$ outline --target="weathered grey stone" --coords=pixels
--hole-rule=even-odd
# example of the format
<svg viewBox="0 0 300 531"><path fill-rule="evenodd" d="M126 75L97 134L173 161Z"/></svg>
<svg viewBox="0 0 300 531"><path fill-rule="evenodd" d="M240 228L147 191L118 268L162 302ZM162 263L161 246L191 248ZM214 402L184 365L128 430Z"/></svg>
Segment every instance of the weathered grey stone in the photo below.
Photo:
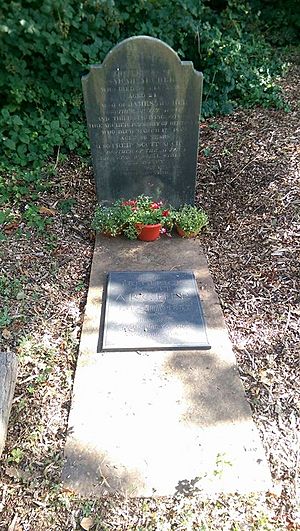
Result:
<svg viewBox="0 0 300 531"><path fill-rule="evenodd" d="M213 492L246 492L268 490L271 486L270 474L259 435L251 416L251 410L246 400L220 306L206 261L198 241L175 237L171 239L161 239L150 243L117 239L97 238L92 267L89 290L74 386L65 452L66 461L63 472L63 480L66 487L87 496L117 493L134 496L172 496L178 492L189 493L200 490L208 495ZM194 271L201 297L211 350L138 352L97 352L100 316L107 271L128 271L171 270L176 271L190 269Z"/></svg>
<svg viewBox="0 0 300 531"><path fill-rule="evenodd" d="M17 375L17 358L15 354L10 352L0 352L0 457L1 455L5 444L8 422L11 409L16 381Z"/></svg>
<svg viewBox="0 0 300 531"><path fill-rule="evenodd" d="M103 333L102 350L150 350L175 349L209 349L202 309L194 274L189 271L160 271L134 272L110 272L108 276L108 282Z"/></svg>
<svg viewBox="0 0 300 531"><path fill-rule="evenodd" d="M142 194L150 195L157 199L165 199L176 207L184 203L194 203L194 196L198 141L199 121L202 87L202 74L195 71L191 62L181 62L178 56L169 46L157 39L145 36L128 38L111 50L101 65L92 66L88 75L82 78L84 98L98 198L99 202L110 202L123 197L127 199Z"/></svg>

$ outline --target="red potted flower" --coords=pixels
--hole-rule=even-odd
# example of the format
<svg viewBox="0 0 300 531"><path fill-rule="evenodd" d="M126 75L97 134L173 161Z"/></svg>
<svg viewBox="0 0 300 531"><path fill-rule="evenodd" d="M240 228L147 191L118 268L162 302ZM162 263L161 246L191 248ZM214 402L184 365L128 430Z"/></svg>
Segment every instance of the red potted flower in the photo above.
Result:
<svg viewBox="0 0 300 531"><path fill-rule="evenodd" d="M153 241L159 238L161 233L171 229L173 224L171 211L166 204L161 201L155 201L150 197L142 195L137 198L137 199L125 201L121 204L131 207L131 215L124 230L124 234L130 239L135 239L137 238L143 241Z"/></svg>

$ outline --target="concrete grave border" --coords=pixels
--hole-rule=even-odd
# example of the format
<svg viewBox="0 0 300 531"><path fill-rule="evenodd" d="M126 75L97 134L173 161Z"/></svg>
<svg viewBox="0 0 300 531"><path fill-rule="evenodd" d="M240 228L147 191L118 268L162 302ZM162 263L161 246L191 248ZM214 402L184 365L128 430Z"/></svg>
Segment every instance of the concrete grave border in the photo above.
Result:
<svg viewBox="0 0 300 531"><path fill-rule="evenodd" d="M257 429L252 419L250 407L245 397L222 312L199 240L187 240L175 237L171 239L165 238L150 243L100 237L96 239L89 289L74 385L65 452L66 459L63 471L63 481L66 487L85 496L100 496L112 493L134 496L173 496L176 492L199 491L206 493L266 491L271 487L271 477ZM209 343L212 347L210 351L108 352L97 353L97 348L103 290L107 272L133 270L187 270L194 270L203 305Z"/></svg>

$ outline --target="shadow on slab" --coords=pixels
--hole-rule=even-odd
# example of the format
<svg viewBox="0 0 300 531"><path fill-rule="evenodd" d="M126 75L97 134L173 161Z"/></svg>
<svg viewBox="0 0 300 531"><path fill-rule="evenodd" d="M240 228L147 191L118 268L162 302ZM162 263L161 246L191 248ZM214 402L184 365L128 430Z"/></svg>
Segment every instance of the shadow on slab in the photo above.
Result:
<svg viewBox="0 0 300 531"><path fill-rule="evenodd" d="M192 272L180 271L146 271L141 272L111 272L108 281L105 308L103 304L100 332L98 344L98 352L103 344L103 350L109 351L132 350L150 350L210 348L207 341L202 309L195 280Z"/></svg>
<svg viewBox="0 0 300 531"><path fill-rule="evenodd" d="M215 353L178 352L171 355L166 364L166 371L172 372L173 376L179 380L183 386L184 390L184 401L186 408L181 420L188 423L192 423L202 428L212 425L216 425L222 423L240 422L249 419L250 409L245 397L243 388L238 374L232 366L225 367L218 366Z"/></svg>
<svg viewBox="0 0 300 531"><path fill-rule="evenodd" d="M78 379L82 389L82 382L88 381L90 389L85 390L87 408L92 409L93 421L100 423L99 444L96 449L85 444L86 430L77 433L82 433L81 442L69 436L65 454L67 458L64 474L65 485L84 494L101 495L116 492L128 495L142 495L153 482L147 484L145 463L149 455L149 470L160 468L162 477L172 476L173 492L187 493L197 487L200 459L207 460L209 453L221 450L227 445L229 449L233 440L237 445L238 451L247 452L247 440L252 437L251 413L235 365L235 361L220 305L199 243L175 239L148 243L113 240L97 239L90 284L90 300L94 300L89 312L90 318L85 321L83 333L92 347L88 355L83 354L79 372L87 370L88 380ZM102 297L107 273L111 271L194 271L203 307L211 350L152 351L139 353L134 351L96 353ZM95 384L100 392L95 401L92 388ZM191 321L187 311L183 317L185 322ZM105 442L105 431L101 439L102 424L108 435ZM130 457L126 453L126 448L130 449Z"/></svg>
<svg viewBox="0 0 300 531"><path fill-rule="evenodd" d="M117 464L112 464L110 457L104 453L100 453L98 449L92 449L87 446L81 447L70 438L66 447L64 456L66 460L62 472L62 480L65 487L87 497L98 496L105 496L111 494L118 493L125 496L134 496L135 492L143 489L144 483L138 471L139 470L130 470Z"/></svg>

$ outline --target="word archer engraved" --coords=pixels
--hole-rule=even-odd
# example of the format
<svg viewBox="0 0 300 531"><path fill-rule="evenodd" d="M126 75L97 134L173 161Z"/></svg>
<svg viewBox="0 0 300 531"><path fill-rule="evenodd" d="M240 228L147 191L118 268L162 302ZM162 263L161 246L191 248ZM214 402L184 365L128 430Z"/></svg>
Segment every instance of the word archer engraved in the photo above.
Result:
<svg viewBox="0 0 300 531"><path fill-rule="evenodd" d="M197 289L197 285L193 273L186 271L167 272L162 270L151 272L112 272L108 274L107 295L104 320L104 328L102 350L106 350L189 349L205 349L209 348L200 298Z"/></svg>

